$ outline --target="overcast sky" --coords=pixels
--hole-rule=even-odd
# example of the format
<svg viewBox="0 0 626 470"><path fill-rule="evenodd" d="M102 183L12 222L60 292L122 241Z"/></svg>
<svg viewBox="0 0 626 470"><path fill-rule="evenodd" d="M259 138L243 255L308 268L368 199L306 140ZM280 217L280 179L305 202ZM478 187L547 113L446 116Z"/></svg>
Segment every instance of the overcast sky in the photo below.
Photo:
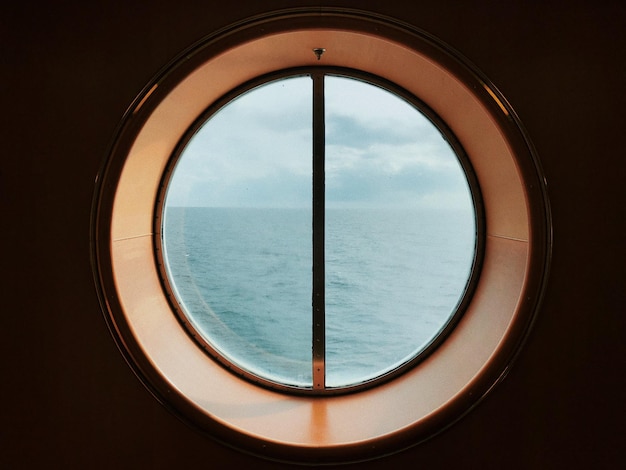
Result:
<svg viewBox="0 0 626 470"><path fill-rule="evenodd" d="M454 153L435 127L410 104L390 93L375 86L351 79L326 76L326 207L407 207L468 208L469 198L466 180ZM312 80L306 76L282 80L265 85L243 95L220 110L193 137L178 162L167 195L167 204L174 206L249 207L311 207L312 142L311 129Z"/></svg>

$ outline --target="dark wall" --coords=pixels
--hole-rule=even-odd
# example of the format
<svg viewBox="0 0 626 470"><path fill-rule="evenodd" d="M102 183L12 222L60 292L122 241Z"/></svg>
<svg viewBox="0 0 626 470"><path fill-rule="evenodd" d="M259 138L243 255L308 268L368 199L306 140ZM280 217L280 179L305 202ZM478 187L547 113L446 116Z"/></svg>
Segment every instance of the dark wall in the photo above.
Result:
<svg viewBox="0 0 626 470"><path fill-rule="evenodd" d="M151 2L98 0L54 2L14 2L0 13L2 135L0 186L2 267L0 468L218 468L287 468L221 446L185 426L154 399L127 367L106 327L93 284L90 260L90 212L95 179L122 113L151 77L180 51L207 34L234 21L275 8L317 4L365 8L402 19L439 37L469 58L496 84L518 112L534 143L546 174L554 221L553 261L546 296L527 344L504 381L480 405L453 427L422 445L364 465L359 468L616 468L623 458L625 403L624 385L626 258L623 245L626 165L623 140L625 132L626 3L619 1L539 1L436 0L334 1L269 0L201 1L165 0Z"/></svg>

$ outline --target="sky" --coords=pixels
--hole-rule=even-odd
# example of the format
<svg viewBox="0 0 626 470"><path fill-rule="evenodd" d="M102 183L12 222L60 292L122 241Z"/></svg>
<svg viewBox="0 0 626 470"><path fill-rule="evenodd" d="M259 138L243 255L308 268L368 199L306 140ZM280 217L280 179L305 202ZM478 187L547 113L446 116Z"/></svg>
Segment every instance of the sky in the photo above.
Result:
<svg viewBox="0 0 626 470"><path fill-rule="evenodd" d="M326 152L326 208L353 208L367 207L386 208L435 208L466 209L471 204L466 178L454 152L436 127L412 105L395 95L374 85L349 78L327 76L325 80ZM216 112L193 136L177 162L166 196L166 206L244 207L310 207L312 187L312 79L306 75L268 83L245 93Z"/></svg>

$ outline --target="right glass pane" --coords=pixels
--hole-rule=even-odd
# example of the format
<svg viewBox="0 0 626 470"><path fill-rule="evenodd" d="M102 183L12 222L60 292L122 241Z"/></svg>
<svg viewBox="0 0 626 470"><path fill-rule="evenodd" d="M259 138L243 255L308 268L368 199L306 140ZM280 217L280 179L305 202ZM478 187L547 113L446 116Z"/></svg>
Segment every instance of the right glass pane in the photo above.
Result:
<svg viewBox="0 0 626 470"><path fill-rule="evenodd" d="M380 87L352 78L327 76L325 86L326 142L326 385L330 388L352 386L385 375L412 360L433 342L454 317L469 281L476 252L476 213L466 173L453 149L436 126L411 103Z"/></svg>

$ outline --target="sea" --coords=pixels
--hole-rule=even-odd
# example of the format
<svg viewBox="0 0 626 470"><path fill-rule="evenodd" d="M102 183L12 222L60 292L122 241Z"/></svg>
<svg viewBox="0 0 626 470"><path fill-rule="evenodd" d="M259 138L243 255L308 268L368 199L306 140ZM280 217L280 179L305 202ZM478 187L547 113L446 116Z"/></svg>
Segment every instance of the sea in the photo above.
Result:
<svg viewBox="0 0 626 470"><path fill-rule="evenodd" d="M312 228L311 209L168 207L165 214L162 236L168 278L185 316L214 352L255 376L284 385L307 388L312 384ZM341 388L369 381L393 370L415 357L435 339L451 319L465 291L474 260L476 231L473 215L465 211L422 209L359 209L337 208L326 210L325 247L326 345L326 386Z"/></svg>

